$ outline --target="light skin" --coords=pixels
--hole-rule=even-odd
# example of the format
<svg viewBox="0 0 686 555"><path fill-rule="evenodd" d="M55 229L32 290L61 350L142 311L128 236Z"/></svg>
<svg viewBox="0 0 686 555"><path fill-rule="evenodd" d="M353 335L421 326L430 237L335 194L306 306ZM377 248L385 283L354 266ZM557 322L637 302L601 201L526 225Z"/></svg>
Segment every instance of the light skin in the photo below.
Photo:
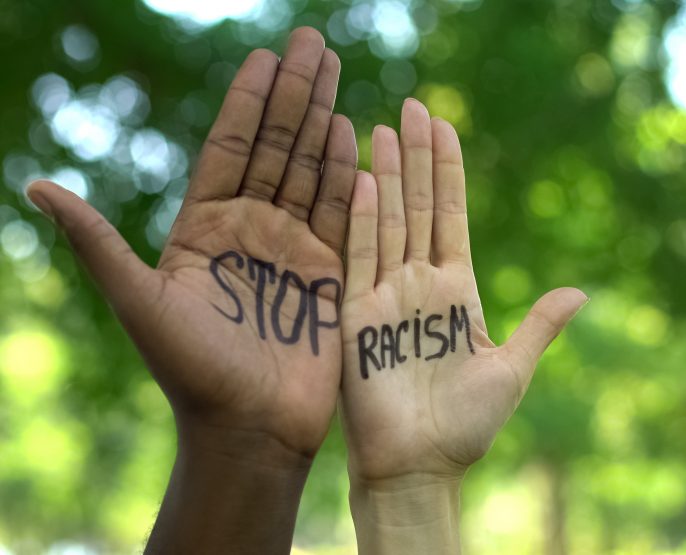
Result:
<svg viewBox="0 0 686 555"><path fill-rule="evenodd" d="M439 118L431 119L424 105L410 98L403 105L400 139L392 129L380 125L373 131L372 173L358 172L353 196L347 252L347 278L342 310L343 358L341 410L349 453L350 501L360 554L459 554L459 489L467 469L487 452L495 437L520 402L530 382L537 360L565 325L589 299L579 289L561 288L542 296L507 342L497 347L488 337L471 260L466 210L465 181L459 142L452 126ZM380 360L385 355L385 368L377 369L360 345L360 331L388 324L394 334L404 320L409 324L399 334L397 352L380 351L380 341L369 351ZM450 308L455 305L462 329L455 329L454 350L442 349L442 340L426 335L425 317L435 315L427 330L450 337ZM415 354L413 322L420 317L419 340L421 356ZM398 354L407 357L402 363L397 357L391 369L391 357ZM363 347L372 345L371 335L365 335ZM469 338L464 320L469 319Z"/></svg>
<svg viewBox="0 0 686 555"><path fill-rule="evenodd" d="M173 407L178 433L178 453L168 490L145 553L289 554L298 502L313 457L325 437L338 395L342 359L335 282L343 284L342 254L356 165L356 148L352 126L344 116L331 116L341 63L314 28L295 29L282 59L264 49L249 55L233 82L202 151L187 194L156 269L144 265L118 233L99 213L73 194L47 181L34 182L27 194L61 228L131 336ZM295 320L306 318L296 341L289 343L276 339L275 318L281 337L294 338ZM310 334L313 305L322 325L315 327L316 349ZM308 293L301 288L326 277L326 285ZM297 274L302 286L291 273L277 302L280 281L287 271ZM274 264L274 283L257 261ZM260 271L266 283L260 290Z"/></svg>

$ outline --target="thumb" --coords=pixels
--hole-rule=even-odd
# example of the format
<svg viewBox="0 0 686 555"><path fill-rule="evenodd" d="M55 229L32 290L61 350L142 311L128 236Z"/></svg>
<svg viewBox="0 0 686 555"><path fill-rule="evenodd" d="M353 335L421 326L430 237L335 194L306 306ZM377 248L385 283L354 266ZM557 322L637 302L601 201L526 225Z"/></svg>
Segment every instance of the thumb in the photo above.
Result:
<svg viewBox="0 0 686 555"><path fill-rule="evenodd" d="M147 291L145 285L151 283L155 276L155 272L139 259L119 233L101 214L75 194L49 181L41 180L30 184L27 189L27 197L64 231L74 251L118 314L124 315L129 307L136 307L140 301L141 292Z"/></svg>
<svg viewBox="0 0 686 555"><path fill-rule="evenodd" d="M575 288L559 288L547 293L536 302L520 325L503 346L514 370L518 374L519 382L525 390L530 381L537 363L545 350L580 309L588 302L589 298L581 291Z"/></svg>

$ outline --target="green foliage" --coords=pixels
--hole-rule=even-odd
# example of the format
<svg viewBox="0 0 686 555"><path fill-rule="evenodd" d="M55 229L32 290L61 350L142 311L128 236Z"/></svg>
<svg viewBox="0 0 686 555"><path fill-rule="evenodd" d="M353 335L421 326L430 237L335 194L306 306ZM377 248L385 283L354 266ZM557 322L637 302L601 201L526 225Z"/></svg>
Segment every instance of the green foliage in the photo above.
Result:
<svg viewBox="0 0 686 555"><path fill-rule="evenodd" d="M270 0L273 11L264 21L229 20L207 28L185 26L133 0L0 0L0 58L2 65L0 158L4 166L0 193L0 544L18 554L39 553L60 542L85 544L100 553L129 553L144 541L165 486L175 449L172 414L132 345L61 239L22 195L28 178L59 174L113 221L141 256L153 265L185 188L188 173L237 66L254 46L281 50L289 29L302 23L320 28L343 64L336 110L351 116L358 136L360 166L369 167L371 129L379 122L397 126L403 97L414 95L456 126L462 142L467 175L473 258L490 332L495 341L503 342L538 295L555 286L575 285L589 293L592 301L544 357L527 397L484 461L470 472L464 495L464 538L466 553L636 553L686 554L686 290L683 284L686 255L686 112L670 103L665 91L660 36L679 6L670 0L519 0L512 2L449 0L401 2L415 22L418 40L396 53L382 39L345 24L346 11L366 5L362 0ZM345 447L339 427L335 423L307 484L297 530L298 553L351 553L354 540L346 499ZM116 76L127 77L120 100L116 142L99 157L97 131L59 138L48 100L66 82L82 102L108 103L103 86ZM83 61L69 56L64 31L76 24L77 44L93 54ZM171 161L161 183L153 174L161 157ZM158 158L144 158L153 147L163 149Z"/></svg>

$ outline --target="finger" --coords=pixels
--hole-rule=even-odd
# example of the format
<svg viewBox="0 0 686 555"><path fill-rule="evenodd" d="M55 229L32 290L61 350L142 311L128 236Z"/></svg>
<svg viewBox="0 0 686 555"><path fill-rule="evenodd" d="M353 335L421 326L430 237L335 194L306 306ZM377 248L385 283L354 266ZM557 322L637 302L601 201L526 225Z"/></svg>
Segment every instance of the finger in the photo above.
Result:
<svg viewBox="0 0 686 555"><path fill-rule="evenodd" d="M431 123L427 109L416 99L407 99L403 106L401 124L402 172L403 192L407 230L407 241L405 253L405 259L428 261L430 254L433 211L432 162L432 150Z"/></svg>
<svg viewBox="0 0 686 555"><path fill-rule="evenodd" d="M49 181L38 181L31 184L27 190L28 197L64 231L73 249L115 310L122 318L125 324L132 309L146 303L146 299L156 298L161 288L161 279L157 273L139 259L115 228L99 213L75 194Z"/></svg>
<svg viewBox="0 0 686 555"><path fill-rule="evenodd" d="M353 126L346 116L338 115L332 117L326 148L326 156L318 196L313 208L310 220L310 226L314 234L323 242L328 245L338 254L342 256L349 216L350 204L355 180L357 161L357 150Z"/></svg>
<svg viewBox="0 0 686 555"><path fill-rule="evenodd" d="M377 242L378 206L376 184L372 175L366 172L359 171L357 173L351 206L350 226L346 254L347 263L345 296L348 298L357 296L373 290L375 284L378 254Z"/></svg>
<svg viewBox="0 0 686 555"><path fill-rule="evenodd" d="M560 288L547 293L536 302L528 314L503 347L509 359L511 365L518 377L522 396L530 381L537 363L545 350L565 326L586 303L589 299L583 292L575 288Z"/></svg>
<svg viewBox="0 0 686 555"><path fill-rule="evenodd" d="M324 51L324 39L318 31L308 27L302 27L292 32L285 54L280 64L255 142L249 164L241 187L240 194L271 201L281 182L292 148L308 107L314 83Z"/></svg>
<svg viewBox="0 0 686 555"><path fill-rule="evenodd" d="M434 210L433 219L432 245L435 266L454 262L471 266L471 260L466 209L465 180L461 150L457 134L449 123L439 118L433 118L431 122L432 128Z"/></svg>
<svg viewBox="0 0 686 555"><path fill-rule="evenodd" d="M190 184L187 200L191 203L195 200L208 200L233 198L238 190L246 170L255 138L278 67L278 58L274 53L263 49L252 51L241 66L226 95L223 105L203 147L195 172Z"/></svg>
<svg viewBox="0 0 686 555"><path fill-rule="evenodd" d="M402 185L400 148L397 133L392 129L385 126L377 126L374 130L372 136L372 170L378 186L379 208L379 229L378 233L379 249L379 261L378 280L382 281L390 278L392 274L402 269L406 243L406 232Z"/></svg>
<svg viewBox="0 0 686 555"><path fill-rule="evenodd" d="M319 68L310 100L309 106L293 148L284 176L277 194L275 204L285 209L298 219L307 221L320 183L323 159L340 70L340 62L336 54L331 49L326 49Z"/></svg>

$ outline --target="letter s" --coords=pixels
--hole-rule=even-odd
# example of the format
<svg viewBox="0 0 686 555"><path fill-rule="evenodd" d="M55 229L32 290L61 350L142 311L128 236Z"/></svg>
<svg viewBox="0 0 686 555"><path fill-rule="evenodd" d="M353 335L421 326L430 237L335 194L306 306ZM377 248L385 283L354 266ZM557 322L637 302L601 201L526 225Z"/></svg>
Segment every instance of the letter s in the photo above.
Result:
<svg viewBox="0 0 686 555"><path fill-rule="evenodd" d="M219 270L222 261L229 258L235 258L237 268L240 269L244 266L244 261L240 254L234 251L228 251L213 258L210 263L210 271L214 278L220 286L232 299L235 302L237 311L234 317L212 303L213 307L226 318L240 324L243 320L243 310L242 305L235 291L229 286L227 282L223 280Z"/></svg>

